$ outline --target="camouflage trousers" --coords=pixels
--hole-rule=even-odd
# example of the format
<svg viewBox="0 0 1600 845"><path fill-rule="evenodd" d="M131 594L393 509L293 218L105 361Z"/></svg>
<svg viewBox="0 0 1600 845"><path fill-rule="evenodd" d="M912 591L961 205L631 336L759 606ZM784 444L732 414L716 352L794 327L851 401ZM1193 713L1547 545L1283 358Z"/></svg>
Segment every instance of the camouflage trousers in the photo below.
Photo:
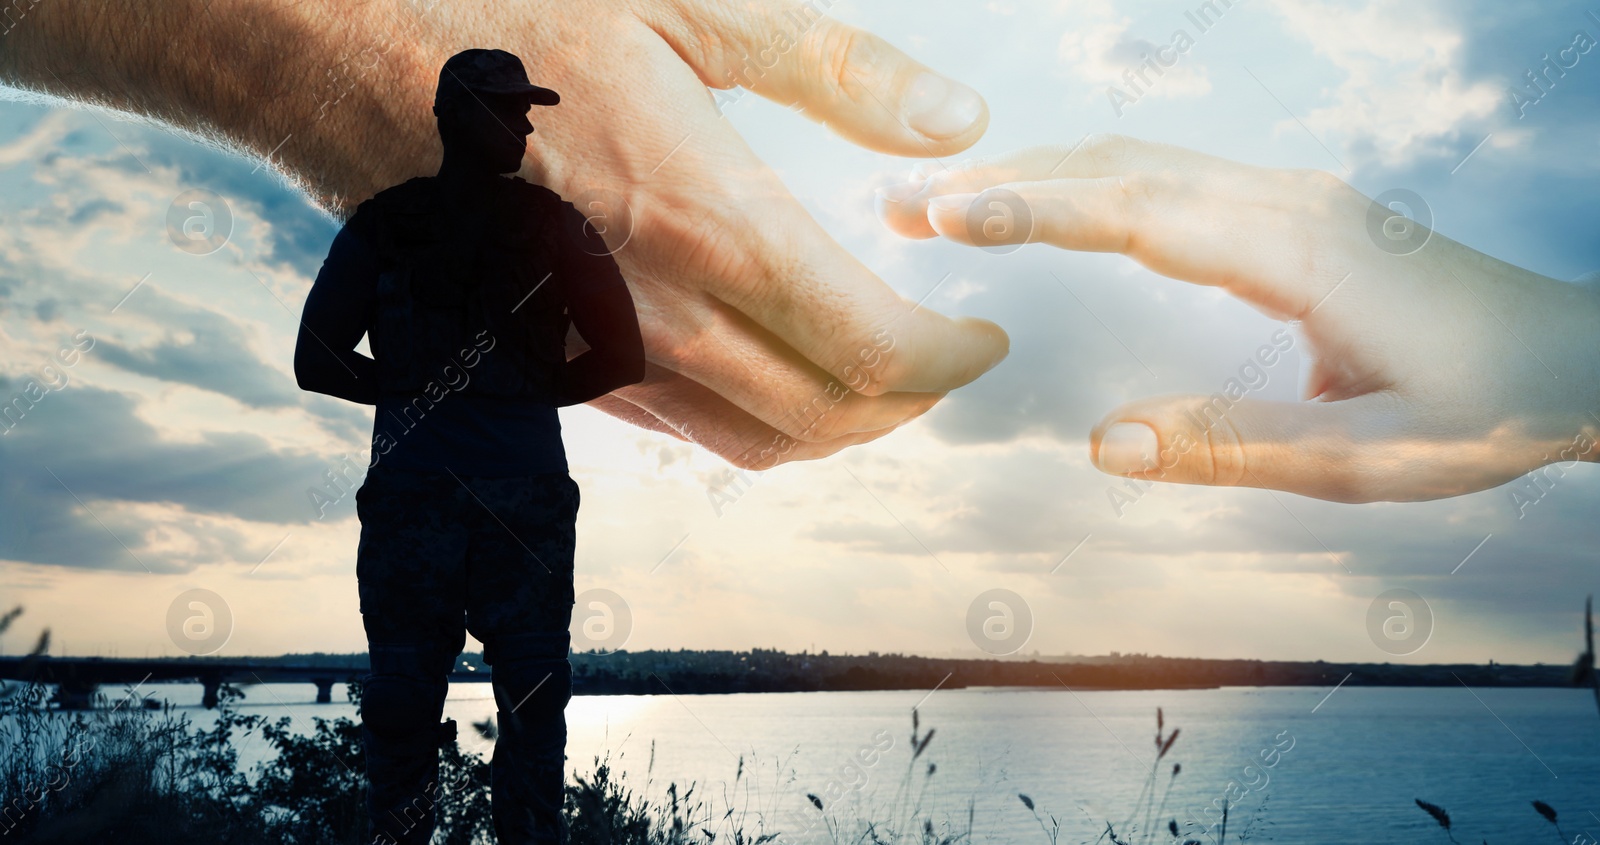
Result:
<svg viewBox="0 0 1600 845"><path fill-rule="evenodd" d="M573 605L574 525L579 502L578 485L565 473L503 478L468 477L379 466L372 467L356 496L361 532L357 561L360 604L371 660L361 702L362 734L367 759L369 843L428 843L436 823L435 807L442 792L469 784L439 784L438 750L454 738L454 722L441 722L448 681L469 632L484 644L484 661L491 665L498 731L490 767L493 823L500 844L564 842L561 816L566 734L564 709L572 694L568 628Z"/></svg>

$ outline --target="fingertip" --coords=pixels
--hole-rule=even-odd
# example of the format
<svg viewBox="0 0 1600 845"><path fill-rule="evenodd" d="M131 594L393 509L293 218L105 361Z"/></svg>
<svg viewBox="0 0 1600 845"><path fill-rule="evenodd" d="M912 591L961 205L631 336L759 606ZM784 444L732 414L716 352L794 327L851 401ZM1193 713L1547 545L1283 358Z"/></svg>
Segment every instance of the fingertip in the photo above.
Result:
<svg viewBox="0 0 1600 845"><path fill-rule="evenodd" d="M926 222L930 228L940 236L966 244L970 244L971 240L967 232L967 212L978 193L951 193L930 198L927 202Z"/></svg>
<svg viewBox="0 0 1600 845"><path fill-rule="evenodd" d="M960 343L949 350L957 354L947 360L949 382L940 388L922 388L927 389L952 389L964 386L976 380L1000 364L1009 355L1009 336L1000 326L989 320L973 317L952 318Z"/></svg>
<svg viewBox="0 0 1600 845"><path fill-rule="evenodd" d="M935 145L934 154L955 152L966 148L976 141L987 128L988 116L987 103L975 89L932 71L924 71L914 78L906 93L904 107L907 125Z"/></svg>
<svg viewBox="0 0 1600 845"><path fill-rule="evenodd" d="M928 225L925 198L920 196L925 186L925 180L914 181L881 187L874 191L874 209L881 222L892 231L904 237L915 239L931 239L939 234Z"/></svg>
<svg viewBox="0 0 1600 845"><path fill-rule="evenodd" d="M877 188L875 193L878 199L888 205L897 206L903 203L922 191L926 184L927 179L913 179L906 182L888 185Z"/></svg>
<svg viewBox="0 0 1600 845"><path fill-rule="evenodd" d="M1103 472L1114 475L1125 475L1147 471L1156 465L1159 448L1159 439L1155 429L1144 423L1117 420L1103 429L1097 440L1091 443L1092 457L1097 467Z"/></svg>
<svg viewBox="0 0 1600 845"><path fill-rule="evenodd" d="M995 367L1009 353L1009 336L992 321L969 317L951 318L925 309L915 310L903 316L911 319L896 331L896 342L886 356L886 362L870 380L856 391L869 397L894 392L921 393L942 393L965 386Z"/></svg>
<svg viewBox="0 0 1600 845"><path fill-rule="evenodd" d="M1009 354L1009 335L1004 329L994 322L985 319L973 317L958 318L964 330L977 335L979 344L988 351L987 363L973 378L980 376L1001 363Z"/></svg>

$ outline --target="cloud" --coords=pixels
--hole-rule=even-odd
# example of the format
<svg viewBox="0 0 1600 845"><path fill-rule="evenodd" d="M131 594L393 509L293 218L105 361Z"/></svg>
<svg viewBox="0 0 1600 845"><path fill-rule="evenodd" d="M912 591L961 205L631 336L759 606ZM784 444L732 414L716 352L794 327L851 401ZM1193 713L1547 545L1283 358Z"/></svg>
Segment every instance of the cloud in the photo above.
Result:
<svg viewBox="0 0 1600 845"><path fill-rule="evenodd" d="M1488 119L1503 104L1504 90L1490 80L1470 78L1465 67L1467 37L1460 22L1441 5L1410 0L1373 0L1361 4L1321 2L1317 0L1274 0L1270 6L1282 17L1285 36L1303 40L1315 54L1329 61L1343 78L1325 88L1322 103L1304 114L1303 122L1313 133L1325 139L1338 134L1358 160L1381 159L1391 163L1431 157L1460 157L1463 136L1471 136L1468 147L1483 136ZM1279 122L1279 131L1300 131L1291 119Z"/></svg>
<svg viewBox="0 0 1600 845"><path fill-rule="evenodd" d="M1002 445L938 447L938 461L915 459L927 451L930 432L914 433L894 452L850 459L864 492L851 479L835 492L858 505L845 515L807 525L802 537L864 560L895 559L913 568L931 566L934 557L962 577L1018 575L1040 578L1064 570L1073 579L1091 577L1108 596L1127 596L1174 576L1171 570L1212 573L1220 582L1245 574L1258 581L1318 582L1326 593L1365 600L1395 586L1413 589L1429 600L1476 608L1487 617L1509 620L1525 612L1565 610L1561 596L1536 585L1579 582L1589 576L1587 548L1600 544L1600 526L1582 516L1600 500L1600 478L1569 466L1536 504L1519 509L1510 496L1516 483L1475 495L1427 503L1347 506L1265 491L1156 484L1118 510L1107 492L1132 490L1124 480L1093 471L1083 451L1042 437Z"/></svg>
<svg viewBox="0 0 1600 845"><path fill-rule="evenodd" d="M42 397L0 440L0 465L7 467L0 493L0 513L5 514L5 530L0 532L0 559L92 568L138 569L126 546L154 570L179 571L226 554L244 558L252 550L238 546L238 521L304 525L317 520L305 490L320 486L333 458L308 452L275 449L262 437L243 433L205 433L187 442L169 439L138 415L138 402L129 394L73 383ZM167 534L193 535L187 551L164 555L146 552ZM12 396L22 385L13 379L0 383L0 396ZM232 517L231 523L204 517Z"/></svg>
<svg viewBox="0 0 1600 845"><path fill-rule="evenodd" d="M350 404L300 391L286 370L296 324L284 298L309 283L292 265L304 265L317 237L332 239L332 227L313 209L297 214L284 210L297 201L267 176L251 176L248 161L146 127L123 125L117 131L138 159L154 168L148 173L97 125L99 145L14 170L24 187L14 195L21 205L0 237L0 315L19 309L2 327L19 340L38 335L36 355L12 355L12 366L50 357L57 332L42 325L66 322L96 338L95 362L162 383L189 386L233 399L252 410L309 412L331 436L347 442L364 440L370 429L370 414ZM166 203L177 193L167 180L222 186L234 196L236 233L226 252L200 258L177 252L167 240L163 221ZM50 112L0 148L0 159L38 152L39 138L60 139L75 135L74 124L93 121L84 112ZM281 244L271 252L280 256L279 273L251 267L241 246L258 253L260 243ZM272 217L241 213L251 207L275 209ZM266 312L252 308L251 296L272 304ZM284 241L279 219L298 234ZM256 280L269 284L266 297Z"/></svg>
<svg viewBox="0 0 1600 845"><path fill-rule="evenodd" d="M1163 98L1194 98L1211 93L1212 85L1204 67L1186 56L1200 31L1185 17L1174 11L1168 20L1156 19L1137 23L1123 11L1126 7L1104 0L1074 0L1059 4L1056 10L1070 22L1057 43L1057 57L1067 72L1095 85L1093 97L1107 97L1112 89L1120 91L1127 102L1148 95Z"/></svg>
<svg viewBox="0 0 1600 845"><path fill-rule="evenodd" d="M203 309L184 309L183 319L168 323L182 328L169 329L158 343L132 349L107 338L98 341L96 351L98 357L124 370L164 381L189 385L223 394L254 408L281 408L301 405L300 392L295 384L276 369L265 364L249 350L246 331L219 314ZM141 305L155 297L147 296Z"/></svg>
<svg viewBox="0 0 1600 845"><path fill-rule="evenodd" d="M76 117L65 111L54 110L48 111L0 103L8 119L6 122L21 129L19 135L8 143L0 144L0 170L36 160L55 151L76 125Z"/></svg>
<svg viewBox="0 0 1600 845"><path fill-rule="evenodd" d="M250 176L251 163L152 129L113 121L115 138L82 111L43 112L5 105L6 112L24 112L20 133L0 142L0 161L11 161L6 227L0 234L0 344L7 352L0 373L0 396L11 402L75 330L86 329L96 345L35 403L23 398L0 431L0 559L53 567L166 572L261 558L264 527L312 524L318 516L307 490L326 490L326 472L338 462L337 451L365 441L371 418L358 407L299 391L285 369L294 334L277 328L295 323L238 268L247 247L281 270L255 269L282 287L305 286L304 270L331 239L334 226L265 174ZM237 226L230 253L199 260L172 250L161 220L171 196L197 182L229 195ZM324 521L350 519L347 503ZM236 410L205 396L228 396Z"/></svg>
<svg viewBox="0 0 1600 845"><path fill-rule="evenodd" d="M176 171L179 184L186 188L203 188L213 191L230 203L251 209L270 224L263 233L266 251L261 258L264 263L282 266L306 278L315 277L340 225L306 199L302 193L288 189L287 183L265 166L258 168L253 160L220 149L198 146L184 137L146 128L144 159L153 167L160 166Z"/></svg>

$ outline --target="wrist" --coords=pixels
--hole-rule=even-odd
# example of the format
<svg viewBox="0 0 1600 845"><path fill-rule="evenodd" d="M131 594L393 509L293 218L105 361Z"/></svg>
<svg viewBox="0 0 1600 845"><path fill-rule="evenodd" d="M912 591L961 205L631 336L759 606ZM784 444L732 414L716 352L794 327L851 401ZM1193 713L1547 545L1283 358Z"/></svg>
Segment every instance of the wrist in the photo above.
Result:
<svg viewBox="0 0 1600 845"><path fill-rule="evenodd" d="M356 205L383 189L437 169L441 152L430 108L437 74L435 54L427 34L438 0L378 0L360 5L324 1L295 7L299 19L288 24L282 60L273 62L274 85L284 93L261 105L252 125L241 117L239 124L251 127L247 148L285 173L320 206L341 219L353 212Z"/></svg>
<svg viewBox="0 0 1600 845"><path fill-rule="evenodd" d="M1567 341L1565 347L1556 350L1566 366L1556 365L1566 386L1564 399L1575 428L1570 443L1564 444L1559 454L1551 456L1551 462L1600 462L1600 283L1600 273L1590 273L1569 283L1554 283L1552 327Z"/></svg>
<svg viewBox="0 0 1600 845"><path fill-rule="evenodd" d="M1590 379L1588 387L1591 408L1584 423L1584 435L1587 439L1583 444L1581 461L1600 463L1600 384L1596 383L1595 371L1600 371L1600 309L1597 309L1596 318L1587 328L1587 347L1579 353L1588 355ZM1596 302L1600 302L1600 269L1579 277L1574 281L1584 293L1589 294Z"/></svg>

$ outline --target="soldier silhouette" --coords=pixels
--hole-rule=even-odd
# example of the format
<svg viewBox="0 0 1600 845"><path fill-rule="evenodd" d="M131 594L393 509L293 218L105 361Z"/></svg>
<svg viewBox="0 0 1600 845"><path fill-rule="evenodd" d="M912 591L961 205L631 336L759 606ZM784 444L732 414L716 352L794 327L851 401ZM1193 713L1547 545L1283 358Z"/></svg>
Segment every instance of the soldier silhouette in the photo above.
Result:
<svg viewBox="0 0 1600 845"><path fill-rule="evenodd" d="M442 67L434 107L445 156L436 176L414 178L361 203L335 239L306 302L294 359L301 388L376 407L370 467L356 498L361 531L356 563L360 602L371 662L360 709L367 762L369 841L380 843L428 843L435 826L434 806L444 791L465 785L438 783L438 751L455 737L454 721L441 722L448 680L469 631L484 644L484 661L491 665L498 729L491 765L492 818L499 843L563 842L564 709L572 694L569 643L578 488L568 471L556 408L591 400L644 378L644 352L633 301L604 241L579 211L552 191L514 177L525 153L532 105L558 105L558 93L530 83L520 59L505 51L473 49L454 55ZM565 346L569 327L576 328L591 349L568 361ZM371 358L354 349L366 334Z"/></svg>

